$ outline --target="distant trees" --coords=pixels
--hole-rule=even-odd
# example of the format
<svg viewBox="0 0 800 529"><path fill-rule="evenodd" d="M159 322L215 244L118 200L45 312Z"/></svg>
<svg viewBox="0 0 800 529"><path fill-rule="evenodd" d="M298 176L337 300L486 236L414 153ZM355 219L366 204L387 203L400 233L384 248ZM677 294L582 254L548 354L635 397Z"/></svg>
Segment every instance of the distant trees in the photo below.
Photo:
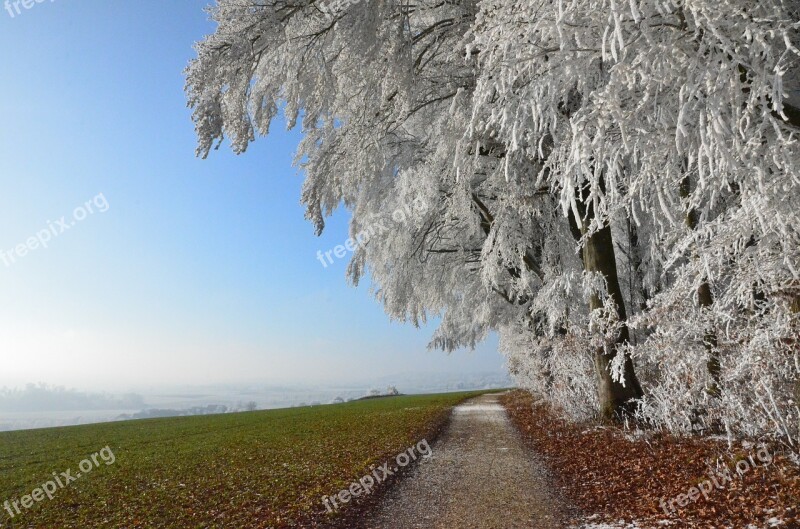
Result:
<svg viewBox="0 0 800 529"><path fill-rule="evenodd" d="M378 389L370 389L365 396L360 399L355 400L378 398L383 397L389 397L401 395L395 386L389 386L384 392Z"/></svg>
<svg viewBox="0 0 800 529"><path fill-rule="evenodd" d="M131 414L123 414L117 417L117 419L124 420L136 419L159 418L171 417L188 416L208 415L223 414L238 411L229 409L226 405L210 404L205 406L194 406L183 409L161 409L157 408L145 409L139 412Z"/></svg>
<svg viewBox="0 0 800 529"><path fill-rule="evenodd" d="M516 378L578 418L637 413L642 419L673 430L723 428L736 435L770 432L787 440L800 433L795 396L800 370L796 338L800 292L800 176L797 139L800 112L789 95L798 93L798 0L665 2L658 0L601 3L593 1L370 2L348 3L319 17L314 1L274 0L267 2L220 0L211 11L219 29L197 46L198 56L187 68L187 93L199 139L198 153L204 157L226 137L240 154L258 134L265 134L281 107L291 127L301 120L305 136L296 158L306 174L303 196L308 218L322 231L325 217L342 203L352 212L351 235L416 199L428 205L425 212L356 248L347 275L356 284L369 269L377 297L391 317L420 324L434 314L442 318L431 345L447 350L474 345L495 329Z"/></svg>

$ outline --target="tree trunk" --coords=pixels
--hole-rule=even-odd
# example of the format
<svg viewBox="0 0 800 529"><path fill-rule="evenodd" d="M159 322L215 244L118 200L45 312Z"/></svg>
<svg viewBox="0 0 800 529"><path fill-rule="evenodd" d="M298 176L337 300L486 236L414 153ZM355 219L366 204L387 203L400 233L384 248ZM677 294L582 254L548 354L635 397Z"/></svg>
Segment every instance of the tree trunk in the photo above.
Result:
<svg viewBox="0 0 800 529"><path fill-rule="evenodd" d="M594 352L594 360L598 382L598 396L601 416L605 420L613 420L631 412L635 403L631 401L643 397L643 391L636 375L632 359L626 354L622 381L614 381L610 371L610 365L617 353L617 346L629 342L629 331L626 324L627 316L617 270L617 264L611 228L607 226L586 238L582 251L582 260L585 271L599 274L605 279L608 295L613 299L618 319L622 324L615 340L611 347L601 347ZM587 229L593 220L592 205L586 206L586 196L578 208L582 218L580 230L575 218L570 214L570 222L574 236L579 240L587 233ZM589 310L595 310L604 307L603 301L598 294L594 293L589 298Z"/></svg>
<svg viewBox="0 0 800 529"><path fill-rule="evenodd" d="M635 372L632 359L626 354L623 380L619 382L613 380L610 370L610 365L617 353L616 346L629 342L629 330L625 324L627 317L616 266L616 257L610 227L605 227L588 238L583 249L583 262L586 271L600 273L606 282L609 295L616 305L617 317L622 324L613 348L601 347L595 353L595 365L598 377L598 392L601 414L604 419L611 419L631 410L631 400L640 398L643 393ZM590 310L602 308L604 304L600 296L595 293L590 296L589 305Z"/></svg>
<svg viewBox="0 0 800 529"><path fill-rule="evenodd" d="M706 391L713 396L718 397L721 392L721 366L718 348L718 339L714 329L707 329L703 338L703 343L707 353L707 369L711 378L711 382ZM713 295L709 283L704 279L698 288L697 293L698 304L701 309L710 308L714 302ZM689 199L691 192L691 182L689 176L685 176L681 182L679 191L681 199ZM696 210L689 208L686 214L685 223L688 228L693 231L696 229L698 223Z"/></svg>
<svg viewBox="0 0 800 529"><path fill-rule="evenodd" d="M792 300L792 305L791 303L790 309L793 314L800 314L800 295L795 295ZM796 405L800 406L800 378L795 382L794 391L794 398ZM796 348L800 347L800 345L796 336L793 340L793 346Z"/></svg>

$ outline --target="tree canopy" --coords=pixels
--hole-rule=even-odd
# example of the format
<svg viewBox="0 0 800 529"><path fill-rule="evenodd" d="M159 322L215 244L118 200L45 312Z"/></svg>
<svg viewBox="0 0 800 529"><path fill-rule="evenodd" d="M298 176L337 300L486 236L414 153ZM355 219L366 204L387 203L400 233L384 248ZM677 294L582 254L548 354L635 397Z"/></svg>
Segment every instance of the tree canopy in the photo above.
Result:
<svg viewBox="0 0 800 529"><path fill-rule="evenodd" d="M694 0L509 0L400 2L364 0L321 9L317 0L219 0L210 11L218 29L197 45L198 56L188 66L186 90L198 136L198 154L205 157L226 138L240 154L284 111L291 128L299 123L305 135L296 158L306 177L302 197L308 219L322 232L326 216L342 205L352 212L351 236L360 241L372 225L405 208L409 217L357 246L347 272L354 284L369 274L374 292L392 318L415 323L442 317L431 345L447 350L474 345L495 330L516 379L577 418L635 413L641 419L675 431L718 430L737 435L770 433L791 442L800 434L800 348L797 341L800 306L800 189L798 36L800 0Z"/></svg>

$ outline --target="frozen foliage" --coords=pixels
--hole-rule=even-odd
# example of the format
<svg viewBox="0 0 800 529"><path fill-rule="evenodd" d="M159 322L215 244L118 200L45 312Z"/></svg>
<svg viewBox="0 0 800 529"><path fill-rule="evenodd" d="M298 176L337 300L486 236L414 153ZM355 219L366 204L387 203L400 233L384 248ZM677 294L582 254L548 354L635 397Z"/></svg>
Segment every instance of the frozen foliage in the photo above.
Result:
<svg viewBox="0 0 800 529"><path fill-rule="evenodd" d="M520 382L579 419L595 416L632 398L641 419L672 431L723 430L732 435L773 435L796 447L799 434L800 361L797 340L800 291L800 195L798 81L798 0L543 0L423 1L408 3L374 0L347 4L330 16L323 16L313 0L222 0L210 11L219 29L197 46L198 56L187 69L187 91L203 157L226 137L239 154L284 110L290 126L300 122L305 135L296 158L306 175L303 197L308 217L321 232L325 217L342 204L352 212L353 238L408 204L425 204L408 219L356 248L347 276L355 284L368 274L375 294L391 317L415 323L442 317L431 345L447 350L474 345L493 330L499 332L510 369Z"/></svg>

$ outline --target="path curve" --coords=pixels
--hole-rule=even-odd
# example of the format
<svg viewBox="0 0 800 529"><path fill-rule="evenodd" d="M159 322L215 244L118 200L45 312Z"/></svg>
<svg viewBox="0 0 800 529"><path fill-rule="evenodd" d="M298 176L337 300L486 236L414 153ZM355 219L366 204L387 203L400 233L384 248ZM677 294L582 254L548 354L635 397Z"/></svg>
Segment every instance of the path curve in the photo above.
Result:
<svg viewBox="0 0 800 529"><path fill-rule="evenodd" d="M489 529L553 529L566 527L563 504L551 487L546 471L523 441L506 414L497 394L480 396L454 408L450 422L443 434L432 447L433 456L422 462L388 491L382 500L359 526L365 529L445 529L462 528Z"/></svg>

